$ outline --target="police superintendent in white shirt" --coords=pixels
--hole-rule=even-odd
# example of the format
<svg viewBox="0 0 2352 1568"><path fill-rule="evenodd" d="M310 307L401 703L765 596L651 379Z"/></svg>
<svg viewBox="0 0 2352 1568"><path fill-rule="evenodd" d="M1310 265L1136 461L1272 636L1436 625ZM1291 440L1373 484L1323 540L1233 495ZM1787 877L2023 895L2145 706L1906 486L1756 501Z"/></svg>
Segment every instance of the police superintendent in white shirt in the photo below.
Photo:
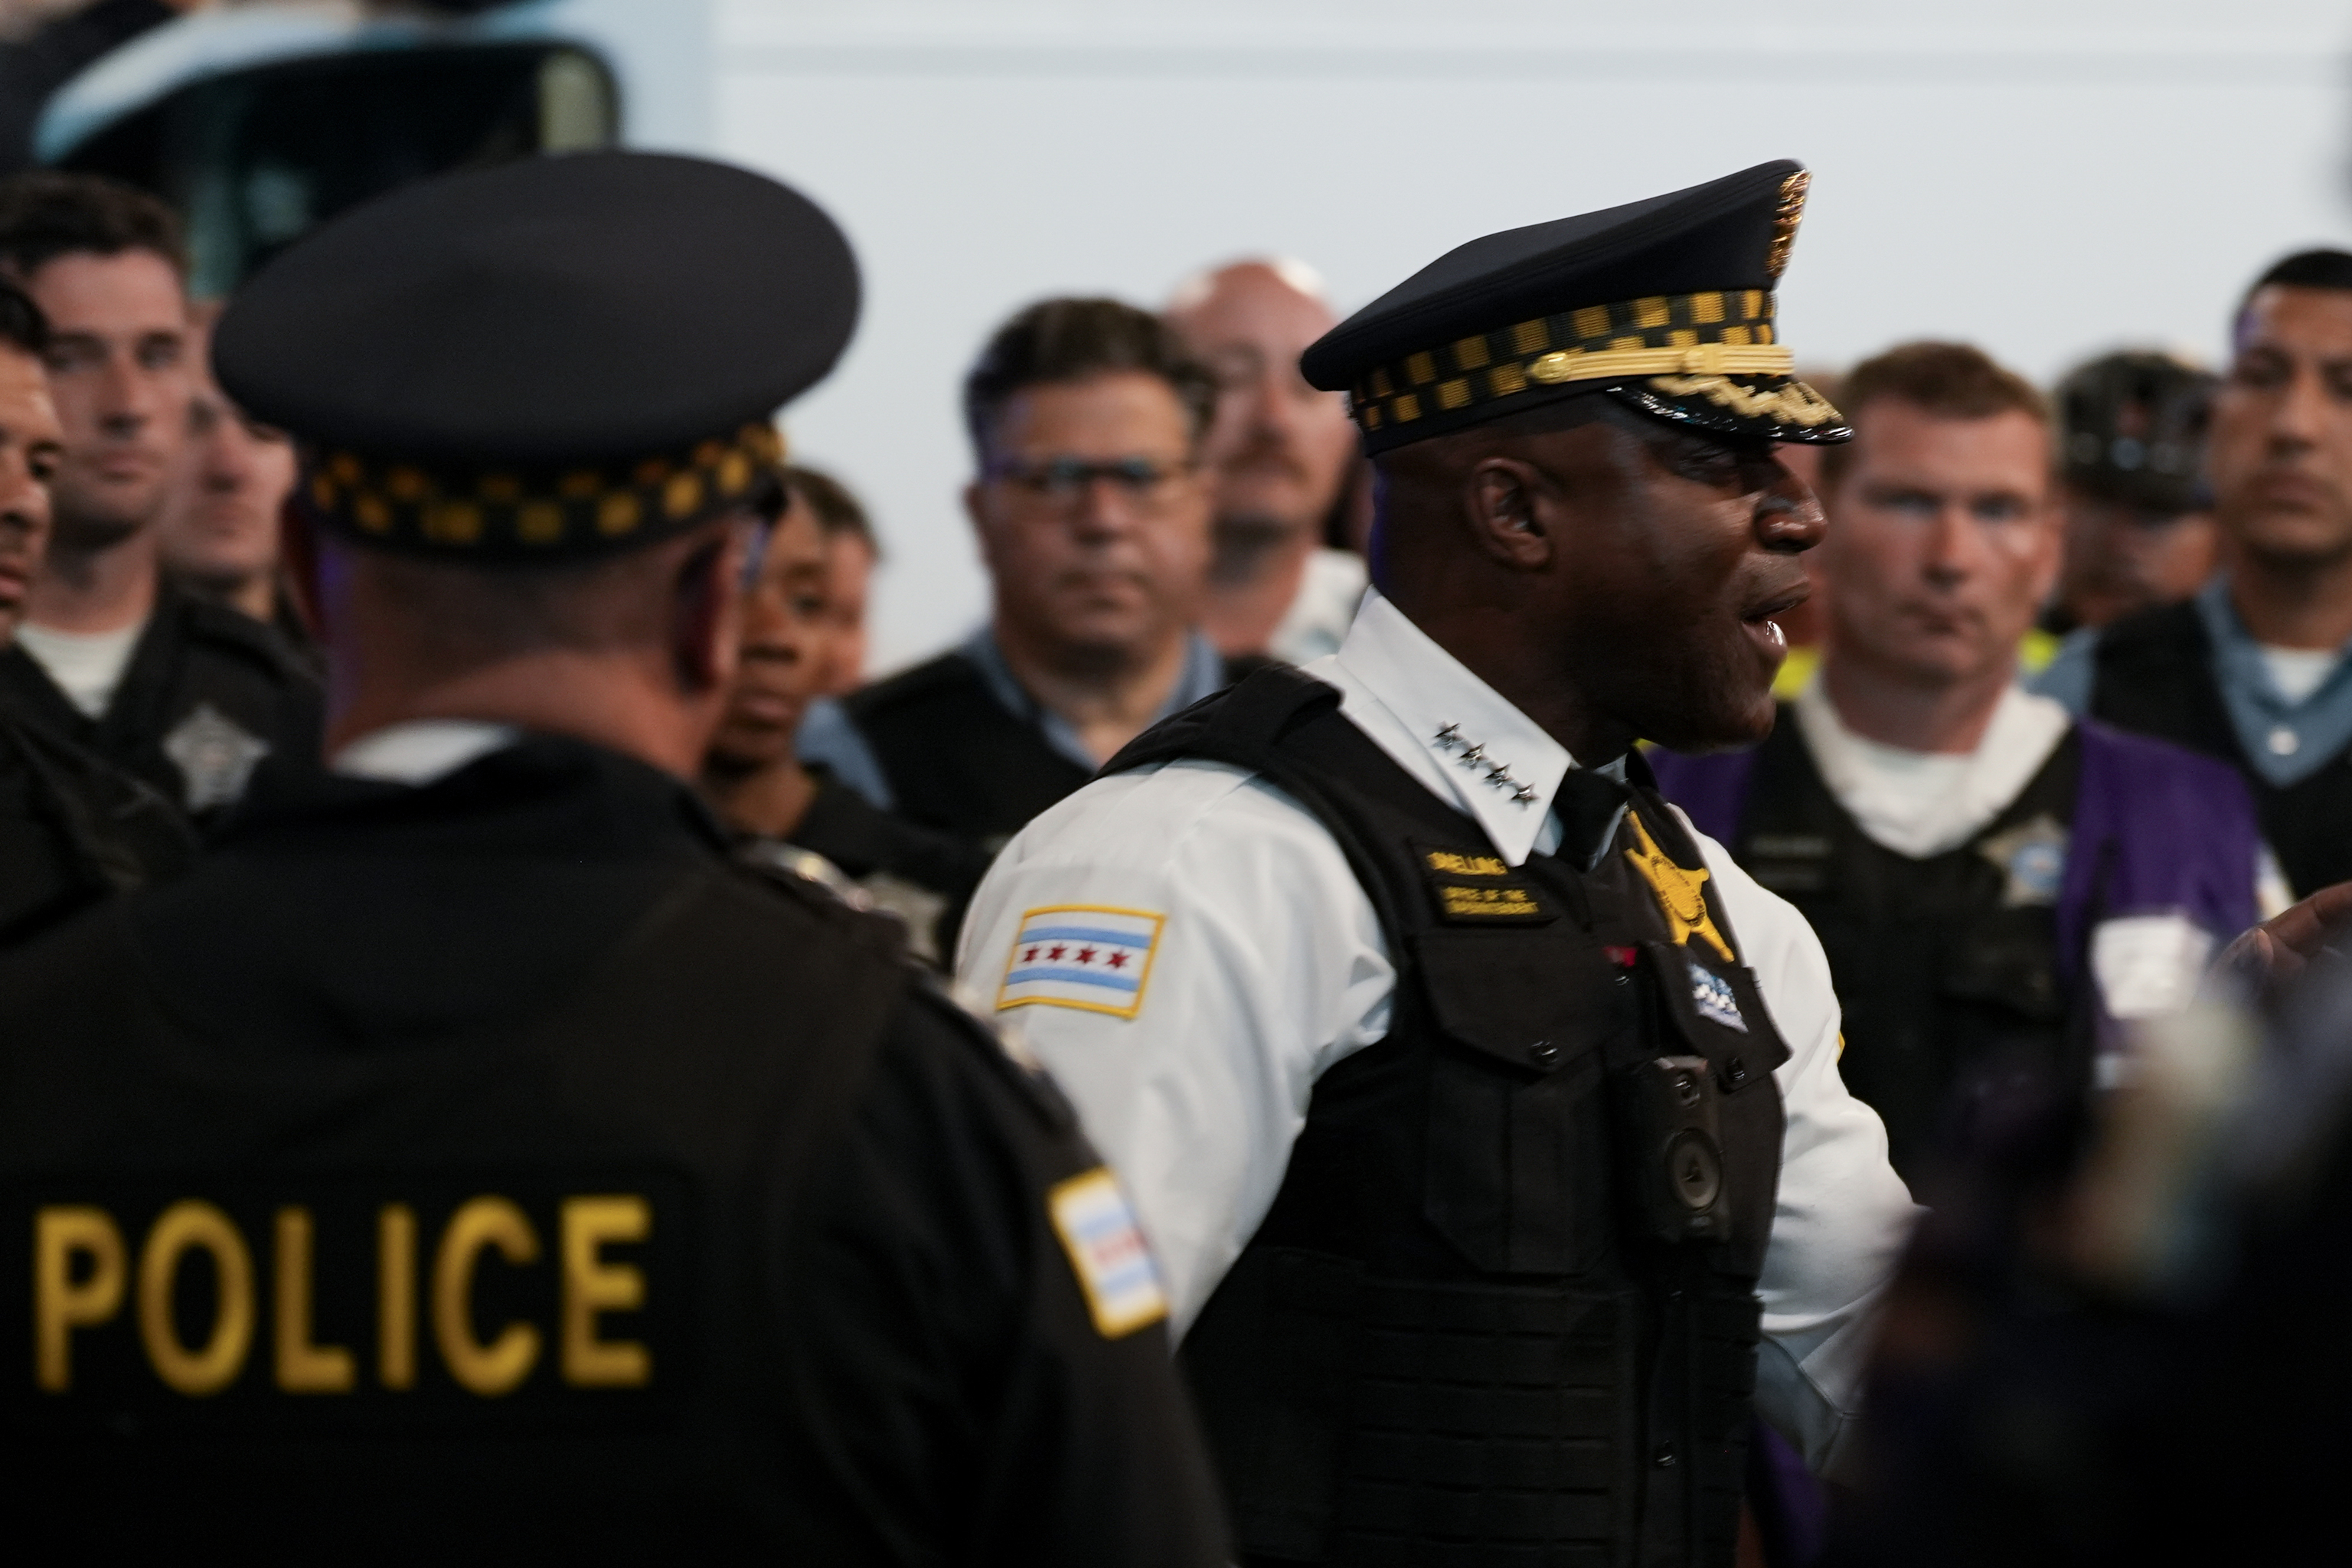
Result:
<svg viewBox="0 0 2352 1568"><path fill-rule="evenodd" d="M958 961L961 982L1059 1081L1129 1191L1161 1265L1232 1501L1244 1562L1410 1560L1436 1549L1466 1564L1581 1542L1655 1561L1730 1562L1741 1444L1725 1431L1753 1365L1759 1410L1821 1469L1848 1447L1871 1307L1914 1215L1875 1117L1839 1080L1838 1008L1820 945L1798 915L1626 780L1637 735L1694 748L1752 742L1769 723L1779 614L1804 594L1795 555L1821 537L1819 507L1773 456L1773 442L1843 439L1837 411L1789 375L1769 297L1802 205L1803 172L1779 163L1641 204L1486 237L1445 257L1317 343L1303 366L1318 385L1345 386L1382 479L1371 596L1339 653L1297 673L1270 669L1152 735L1011 842L974 900ZM1562 1218L1556 1236L1480 1203L1479 1150L1455 1147L1491 1103L1502 1202ZM1393 1204L1359 1225L1346 1183L1371 1191L1416 1159L1430 1172L1425 1216ZM1633 1128L1672 1134L1660 1197L1643 1158L1608 1154ZM1526 1041L1511 1019L1586 1018L1590 1030ZM1349 1365L1301 1370L1328 1354L1297 1325L1328 1321ZM1760 1298L1762 1347L1751 1363L1734 1319ZM1408 1129L1420 1094L1474 1109ZM1350 1166L1347 1147L1408 1150ZM1773 1129L1761 1167L1738 1145Z"/></svg>

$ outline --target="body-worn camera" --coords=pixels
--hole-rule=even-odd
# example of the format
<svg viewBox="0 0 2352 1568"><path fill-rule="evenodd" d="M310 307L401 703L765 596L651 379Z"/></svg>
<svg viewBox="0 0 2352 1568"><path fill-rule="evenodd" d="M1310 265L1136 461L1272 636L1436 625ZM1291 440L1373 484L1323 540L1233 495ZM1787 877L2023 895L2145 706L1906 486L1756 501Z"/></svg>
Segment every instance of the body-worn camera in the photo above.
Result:
<svg viewBox="0 0 2352 1568"><path fill-rule="evenodd" d="M1696 1055L1654 1057L1622 1071L1619 1087L1627 1187L1645 1232L1655 1240L1672 1243L1726 1240L1730 1234L1730 1212L1718 1127L1719 1092L1707 1059Z"/></svg>

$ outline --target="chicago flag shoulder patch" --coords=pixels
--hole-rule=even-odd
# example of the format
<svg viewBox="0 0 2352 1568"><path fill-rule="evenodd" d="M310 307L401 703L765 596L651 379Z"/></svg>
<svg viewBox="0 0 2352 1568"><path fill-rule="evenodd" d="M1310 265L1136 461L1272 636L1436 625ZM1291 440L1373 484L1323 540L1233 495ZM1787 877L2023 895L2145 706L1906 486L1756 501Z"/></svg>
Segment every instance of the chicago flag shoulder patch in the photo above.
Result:
<svg viewBox="0 0 2352 1568"><path fill-rule="evenodd" d="M1118 1339L1165 1318L1168 1303L1157 1267L1126 1199L1108 1169L1097 1168L1054 1185L1047 1195L1050 1215L1087 1299L1094 1326L1105 1339Z"/></svg>
<svg viewBox="0 0 2352 1568"><path fill-rule="evenodd" d="M1026 910L1011 951L996 1004L998 1012L1024 1005L1052 1005L1133 1019L1142 1007L1157 943L1166 917L1159 912L1079 904Z"/></svg>

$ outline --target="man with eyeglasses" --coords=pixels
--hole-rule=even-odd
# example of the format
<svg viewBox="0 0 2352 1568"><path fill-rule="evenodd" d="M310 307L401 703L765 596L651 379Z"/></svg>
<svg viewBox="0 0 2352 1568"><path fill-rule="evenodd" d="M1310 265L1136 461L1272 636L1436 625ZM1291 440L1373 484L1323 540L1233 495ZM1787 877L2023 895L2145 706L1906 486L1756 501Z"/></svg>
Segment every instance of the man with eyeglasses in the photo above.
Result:
<svg viewBox="0 0 2352 1568"><path fill-rule="evenodd" d="M1886 1123L1895 1169L1918 1192L1953 1165L1955 1126L1979 1099L2027 1082L2060 1102L2128 1062L2121 1022L2170 1014L2189 1003L2211 951L2255 920L2260 846L2250 800L2227 767L2174 747L2073 719L2060 704L2019 687L2018 650L2059 571L2064 519L2053 486L2050 408L2036 388L1969 345L1916 342L1859 364L1840 389L1856 439L1824 450L1821 485L1830 529L1811 566L1826 589L1828 637L1820 674L1790 703L1760 748L1704 756L1654 754L1660 788L1761 884L1793 903L1823 942L1843 1011L1843 1077Z"/></svg>
<svg viewBox="0 0 2352 1568"><path fill-rule="evenodd" d="M2352 662L2344 656L2352 644L2352 253L2318 249L2284 258L2256 280L2238 309L2233 362L2214 399L2206 459L2225 567L2188 603L2144 611L2072 641L2042 678L2041 688L2077 711L2224 760L2246 778L2288 884L2298 898L2352 877Z"/></svg>
<svg viewBox="0 0 2352 1568"><path fill-rule="evenodd" d="M1153 722L1220 689L1237 671L1199 632L1211 555L1211 495L1198 459L1216 400L1215 381L1157 317L1112 300L1064 298L1030 306L996 331L966 380L963 408L980 469L964 498L993 587L992 620L960 647L845 700L843 724L812 736L803 752L889 811L994 850L1034 816L1082 786L1104 762Z"/></svg>

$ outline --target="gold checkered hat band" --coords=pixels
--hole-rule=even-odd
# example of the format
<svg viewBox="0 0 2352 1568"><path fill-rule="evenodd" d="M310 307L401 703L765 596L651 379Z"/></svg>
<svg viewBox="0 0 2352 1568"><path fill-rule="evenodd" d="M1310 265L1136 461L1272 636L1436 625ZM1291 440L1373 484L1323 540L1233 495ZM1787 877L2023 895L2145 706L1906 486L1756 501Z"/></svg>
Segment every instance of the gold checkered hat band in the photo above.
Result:
<svg viewBox="0 0 2352 1568"><path fill-rule="evenodd" d="M687 452L654 456L621 465L573 465L550 469L453 469L338 451L324 452L310 466L307 497L326 521L357 539L393 548L482 559L560 558L652 542L756 497L758 481L782 459L783 440L771 426L751 423L728 437L705 440Z"/></svg>
<svg viewBox="0 0 2352 1568"><path fill-rule="evenodd" d="M1743 289L1654 296L1612 304L1579 308L1458 340L1370 371L1352 388L1351 413L1369 438L1406 434L1401 427L1455 411L1492 405L1566 384L1661 377L1713 384L1729 377L1787 378L1793 367L1792 354L1774 335L1775 296L1767 289ZM1811 425L1837 420L1836 410L1809 393L1780 410L1790 423ZM1683 395L1704 388L1683 384L1670 389Z"/></svg>

